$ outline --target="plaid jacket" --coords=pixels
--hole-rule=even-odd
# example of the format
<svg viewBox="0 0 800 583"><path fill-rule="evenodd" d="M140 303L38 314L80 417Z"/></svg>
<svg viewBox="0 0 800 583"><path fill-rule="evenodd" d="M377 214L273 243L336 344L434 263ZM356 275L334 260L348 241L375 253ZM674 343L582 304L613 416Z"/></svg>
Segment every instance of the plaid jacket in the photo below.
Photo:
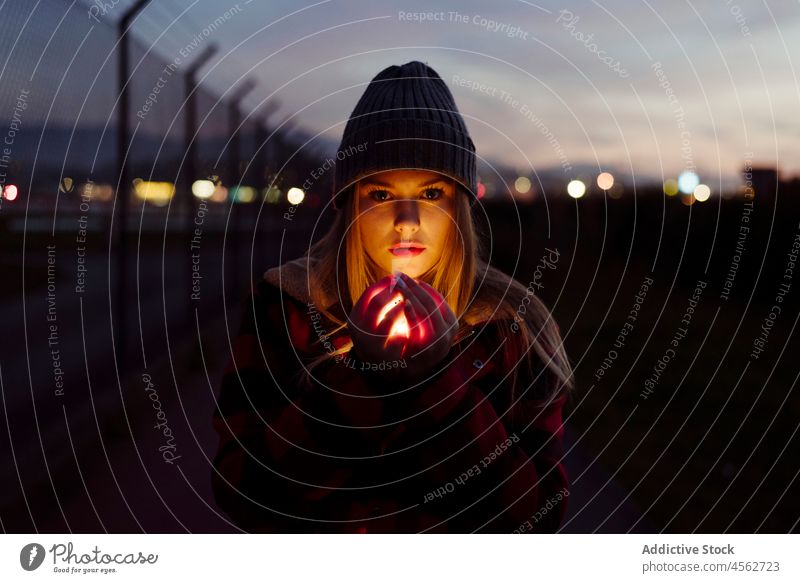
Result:
<svg viewBox="0 0 800 583"><path fill-rule="evenodd" d="M564 518L569 486L562 460L562 408L565 397L545 398L555 377L540 364L531 378L523 366L518 366L517 390L512 403L509 376L517 360L515 338L502 339L492 321L478 323L456 344L433 377L414 387L389 384L379 373L365 370L348 355L338 361L333 358L313 369L311 385L299 382L297 375L310 360L349 341L345 331L330 338L325 335L335 327L326 318L314 317L309 305L266 280L259 281L249 296L231 359L224 372L213 422L220 439L211 482L217 503L241 529L251 532L412 532L469 533L553 532Z"/></svg>

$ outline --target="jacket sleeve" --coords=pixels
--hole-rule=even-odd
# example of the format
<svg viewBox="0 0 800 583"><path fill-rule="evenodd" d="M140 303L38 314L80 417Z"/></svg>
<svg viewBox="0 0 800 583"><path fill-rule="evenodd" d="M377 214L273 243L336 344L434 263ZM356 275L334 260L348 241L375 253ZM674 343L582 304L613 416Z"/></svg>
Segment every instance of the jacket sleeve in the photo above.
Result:
<svg viewBox="0 0 800 583"><path fill-rule="evenodd" d="M300 304L271 285L261 282L245 303L241 327L233 346L232 357L224 372L212 422L220 439L212 475L212 486L217 503L239 527L250 532L322 532L348 529L340 520L351 516L359 498L359 476L369 472L368 462L360 463L351 458L368 457L380 451L381 441L395 429L390 425L381 426L380 409L368 385L368 376L331 360L313 370L314 379L310 386L302 386L297 375L312 355L307 351L308 315L301 312Z"/></svg>
<svg viewBox="0 0 800 583"><path fill-rule="evenodd" d="M417 444L415 458L406 462L404 472L417 475L413 490L421 507L443 518L440 526L442 532L554 532L564 519L568 494L568 480L563 461L563 433L562 410L566 397L554 390L555 376L534 356L532 368L526 367L512 338L505 340L496 336L485 344L487 352L466 349L453 360L447 374L452 384L437 386L429 395L438 391L454 393L459 382L463 383L461 399L452 399L452 406L441 419L424 414L411 422L405 435L393 447L401 449ZM495 326L487 326L485 333L491 335L496 333ZM514 368L517 374L513 395L511 389Z"/></svg>

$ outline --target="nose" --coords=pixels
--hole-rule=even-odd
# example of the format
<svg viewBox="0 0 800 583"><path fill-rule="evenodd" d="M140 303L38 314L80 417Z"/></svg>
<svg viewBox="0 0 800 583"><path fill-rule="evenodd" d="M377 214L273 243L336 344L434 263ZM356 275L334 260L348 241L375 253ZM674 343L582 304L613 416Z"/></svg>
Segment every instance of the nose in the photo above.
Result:
<svg viewBox="0 0 800 583"><path fill-rule="evenodd" d="M401 236L406 238L415 233L419 230L420 223L419 218L419 213L417 201L410 200L398 201L394 202L395 208L395 229Z"/></svg>

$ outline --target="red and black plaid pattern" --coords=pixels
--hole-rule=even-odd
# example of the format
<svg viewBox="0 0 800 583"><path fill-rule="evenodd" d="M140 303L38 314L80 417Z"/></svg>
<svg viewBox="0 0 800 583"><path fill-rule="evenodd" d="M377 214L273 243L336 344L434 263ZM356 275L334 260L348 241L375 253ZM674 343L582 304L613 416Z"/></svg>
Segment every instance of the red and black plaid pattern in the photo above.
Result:
<svg viewBox="0 0 800 583"><path fill-rule="evenodd" d="M496 325L488 321L474 327L476 332L457 343L434 376L414 388L390 383L378 374L351 367L353 360L328 361L313 369L311 386L300 382L298 374L306 364L325 351L317 341L320 330L333 331L333 324L322 318L315 331L307 306L265 281L257 283L248 301L231 360L225 369L213 424L220 438L211 481L217 502L239 527L250 532L442 532L553 532L562 521L566 509L568 480L562 463L562 408L565 397L546 398L554 378L541 363L536 367L517 366L515 395L511 395L512 370L519 359L517 337L500 338ZM339 346L348 339L344 331L332 340Z"/></svg>

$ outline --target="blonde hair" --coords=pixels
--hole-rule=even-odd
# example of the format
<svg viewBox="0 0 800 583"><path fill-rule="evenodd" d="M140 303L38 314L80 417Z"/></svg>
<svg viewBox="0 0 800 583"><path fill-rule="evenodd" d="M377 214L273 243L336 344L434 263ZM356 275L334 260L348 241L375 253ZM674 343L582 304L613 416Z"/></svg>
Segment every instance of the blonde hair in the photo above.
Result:
<svg viewBox="0 0 800 583"><path fill-rule="evenodd" d="M512 403L517 379L517 366L524 361L530 374L537 369L531 365L536 357L552 374L546 397L570 392L574 387L573 372L561 340L558 328L547 308L519 282L481 259L480 243L470 205L470 194L456 182L454 228L449 229L440 259L429 271L419 277L442 294L459 321L459 334L479 321L492 320L497 326L500 340L507 339L503 357L507 369L512 369ZM342 196L345 201L328 231L307 253L310 297L317 310L337 326L329 337L346 327L347 323L331 313L330 307L341 301L344 313L348 314L366 288L379 278L378 268L364 251L358 226L359 210L358 188L354 186ZM312 369L330 358L345 354L353 346L351 341L336 350L324 354L310 363L305 372L308 381ZM522 312L523 300L529 296L529 307Z"/></svg>

